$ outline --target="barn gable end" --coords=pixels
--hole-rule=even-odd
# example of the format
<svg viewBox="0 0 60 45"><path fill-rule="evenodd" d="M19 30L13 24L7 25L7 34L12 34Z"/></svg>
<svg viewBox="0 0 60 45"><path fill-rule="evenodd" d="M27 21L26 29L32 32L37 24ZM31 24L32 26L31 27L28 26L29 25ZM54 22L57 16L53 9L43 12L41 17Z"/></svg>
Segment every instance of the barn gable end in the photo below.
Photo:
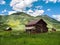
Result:
<svg viewBox="0 0 60 45"><path fill-rule="evenodd" d="M43 19L38 19L40 20L34 20L30 22L26 25L26 32L35 33L40 33L47 32L48 31L47 24Z"/></svg>

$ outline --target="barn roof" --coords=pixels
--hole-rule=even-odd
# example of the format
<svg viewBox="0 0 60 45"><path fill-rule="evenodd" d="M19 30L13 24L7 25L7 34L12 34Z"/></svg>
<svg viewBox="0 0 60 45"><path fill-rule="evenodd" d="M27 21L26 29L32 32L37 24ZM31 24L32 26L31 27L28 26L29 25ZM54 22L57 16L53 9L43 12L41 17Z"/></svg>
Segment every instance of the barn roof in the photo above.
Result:
<svg viewBox="0 0 60 45"><path fill-rule="evenodd" d="M43 22L43 19L38 19L30 21L27 25L33 25L42 20Z"/></svg>

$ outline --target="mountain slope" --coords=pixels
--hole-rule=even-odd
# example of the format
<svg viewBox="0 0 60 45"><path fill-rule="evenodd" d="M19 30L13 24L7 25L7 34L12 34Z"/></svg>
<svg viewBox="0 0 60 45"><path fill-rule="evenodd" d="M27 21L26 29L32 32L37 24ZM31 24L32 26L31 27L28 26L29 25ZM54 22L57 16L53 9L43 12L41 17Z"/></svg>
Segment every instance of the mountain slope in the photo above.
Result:
<svg viewBox="0 0 60 45"><path fill-rule="evenodd" d="M0 16L0 28L4 27L5 30L6 26L8 27L8 26L13 28L13 30L24 30L25 28L25 23L26 25L29 21L37 19L42 19L49 25L47 26L51 31L51 28L54 28L58 30L59 28L60 30L60 22L46 15L45 15L34 17L31 16L22 12L17 12L19 13L15 13L10 15L2 16Z"/></svg>

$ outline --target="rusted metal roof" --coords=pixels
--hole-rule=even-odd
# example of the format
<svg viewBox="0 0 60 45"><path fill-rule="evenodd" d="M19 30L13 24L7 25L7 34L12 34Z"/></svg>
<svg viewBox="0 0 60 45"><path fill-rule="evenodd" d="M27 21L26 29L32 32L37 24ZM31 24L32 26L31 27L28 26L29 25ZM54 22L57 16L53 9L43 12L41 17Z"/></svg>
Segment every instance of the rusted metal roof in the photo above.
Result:
<svg viewBox="0 0 60 45"><path fill-rule="evenodd" d="M38 20L33 20L28 23L27 25L33 25L42 20L44 19L36 19Z"/></svg>

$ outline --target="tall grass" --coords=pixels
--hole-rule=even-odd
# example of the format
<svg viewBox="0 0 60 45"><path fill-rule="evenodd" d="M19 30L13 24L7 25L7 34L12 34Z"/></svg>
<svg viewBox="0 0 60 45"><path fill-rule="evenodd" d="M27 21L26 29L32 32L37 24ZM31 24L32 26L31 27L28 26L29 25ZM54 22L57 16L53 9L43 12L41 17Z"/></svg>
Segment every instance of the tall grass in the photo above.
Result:
<svg viewBox="0 0 60 45"><path fill-rule="evenodd" d="M47 33L34 34L30 34L19 32L0 32L0 45L60 45L60 32Z"/></svg>

